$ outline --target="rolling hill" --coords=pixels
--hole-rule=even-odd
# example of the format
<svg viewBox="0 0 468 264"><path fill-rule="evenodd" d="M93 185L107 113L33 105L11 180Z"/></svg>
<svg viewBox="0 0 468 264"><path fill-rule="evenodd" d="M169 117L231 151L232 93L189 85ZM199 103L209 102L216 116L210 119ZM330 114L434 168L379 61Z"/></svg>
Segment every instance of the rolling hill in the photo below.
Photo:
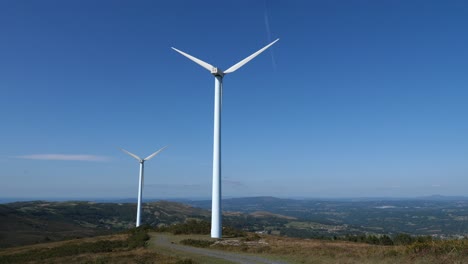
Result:
<svg viewBox="0 0 468 264"><path fill-rule="evenodd" d="M271 197L255 197L251 198L227 199L223 201L223 225L245 231L301 238L349 239L349 236L386 235L393 237L403 232L415 236L430 236L438 238L459 238L466 237L468 233L468 200L453 200L447 201L414 199L410 200L362 200L354 201L332 200L305 200L283 199ZM135 219L136 203L110 203L75 201L59 202L33 201L0 204L0 247L8 247L115 233L133 227ZM158 201L143 203L143 223L153 227L160 227L184 222L189 219L210 220L210 201L191 201L189 205L175 202Z"/></svg>
<svg viewBox="0 0 468 264"><path fill-rule="evenodd" d="M129 203L100 203L76 201L61 202L33 201L31 202L19 202L0 205L0 247L6 247L77 238L113 233L134 227L136 205ZM209 218L209 211L178 203L163 201L158 202L145 203L143 207L143 215L144 223L152 226L167 225L184 221L188 218L205 219Z"/></svg>

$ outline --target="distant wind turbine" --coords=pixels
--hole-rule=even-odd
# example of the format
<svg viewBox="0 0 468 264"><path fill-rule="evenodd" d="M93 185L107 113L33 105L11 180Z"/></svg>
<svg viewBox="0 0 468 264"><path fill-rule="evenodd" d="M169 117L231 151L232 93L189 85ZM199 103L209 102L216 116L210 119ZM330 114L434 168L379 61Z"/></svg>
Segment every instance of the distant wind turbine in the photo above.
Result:
<svg viewBox="0 0 468 264"><path fill-rule="evenodd" d="M221 115L222 93L222 83L224 75L235 71L254 58L278 41L279 39L276 40L224 71L173 47L171 48L174 50L211 72L211 73L215 78L215 88L214 111L214 133L213 156L212 207L211 238L222 238L221 201Z"/></svg>
<svg viewBox="0 0 468 264"><path fill-rule="evenodd" d="M166 146L153 153L144 159L142 159L136 155L124 149L120 148L120 150L134 158L138 160L140 164L139 184L138 193L137 218L136 219L136 227L139 227L141 222L141 205L143 188L144 180L144 162L149 160L154 157L166 148L168 147Z"/></svg>

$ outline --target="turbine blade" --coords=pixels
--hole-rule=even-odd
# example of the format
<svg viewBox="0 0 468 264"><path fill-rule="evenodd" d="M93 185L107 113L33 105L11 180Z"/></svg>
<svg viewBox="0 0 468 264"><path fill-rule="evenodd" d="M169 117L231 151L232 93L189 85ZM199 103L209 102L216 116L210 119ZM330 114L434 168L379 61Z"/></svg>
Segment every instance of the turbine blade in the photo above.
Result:
<svg viewBox="0 0 468 264"><path fill-rule="evenodd" d="M211 71L214 67L211 65L199 59L188 54L177 49L173 47L171 47L171 48L179 53L184 56L193 61L204 68L211 72Z"/></svg>
<svg viewBox="0 0 468 264"><path fill-rule="evenodd" d="M257 56L265 50L271 46L279 40L279 38L274 41L256 52L244 59L236 64L232 66L224 72L226 74L231 73L235 71L251 60Z"/></svg>
<svg viewBox="0 0 468 264"><path fill-rule="evenodd" d="M122 148L119 148L121 151L131 156L139 161L142 161L142 159L136 155Z"/></svg>
<svg viewBox="0 0 468 264"><path fill-rule="evenodd" d="M152 158L158 154L166 148L169 146L164 146L164 147L155 152L144 159L144 161L150 160Z"/></svg>

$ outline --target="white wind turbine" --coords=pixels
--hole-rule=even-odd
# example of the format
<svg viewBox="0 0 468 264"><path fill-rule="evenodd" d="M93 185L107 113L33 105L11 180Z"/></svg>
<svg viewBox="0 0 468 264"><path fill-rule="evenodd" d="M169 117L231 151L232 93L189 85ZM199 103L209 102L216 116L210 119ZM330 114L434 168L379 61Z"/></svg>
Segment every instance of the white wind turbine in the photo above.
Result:
<svg viewBox="0 0 468 264"><path fill-rule="evenodd" d="M211 73L215 78L215 88L214 111L214 133L213 156L213 169L212 192L212 211L211 234L211 238L222 238L221 205L221 131L221 113L222 91L222 83L224 75L235 71L254 58L278 41L279 39L276 40L224 71L173 47L171 48L174 50L211 72Z"/></svg>
<svg viewBox="0 0 468 264"><path fill-rule="evenodd" d="M143 188L144 180L144 162L149 160L158 154L166 148L168 147L166 146L153 153L144 159L142 159L136 155L124 149L120 148L120 150L134 158L138 160L140 164L139 184L138 193L137 218L136 219L136 227L139 227L141 222L141 205Z"/></svg>

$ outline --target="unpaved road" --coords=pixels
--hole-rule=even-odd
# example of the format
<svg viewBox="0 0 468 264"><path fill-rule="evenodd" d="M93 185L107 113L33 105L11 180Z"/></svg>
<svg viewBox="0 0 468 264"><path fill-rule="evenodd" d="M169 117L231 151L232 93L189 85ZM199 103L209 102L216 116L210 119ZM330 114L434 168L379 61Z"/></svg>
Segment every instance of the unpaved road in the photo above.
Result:
<svg viewBox="0 0 468 264"><path fill-rule="evenodd" d="M262 257L247 255L243 254L210 249L192 247L171 243L169 236L164 234L157 234L154 243L159 247L165 247L177 251L190 253L200 255L222 259L228 261L235 263L248 264L288 264L285 262L278 261L267 259Z"/></svg>

